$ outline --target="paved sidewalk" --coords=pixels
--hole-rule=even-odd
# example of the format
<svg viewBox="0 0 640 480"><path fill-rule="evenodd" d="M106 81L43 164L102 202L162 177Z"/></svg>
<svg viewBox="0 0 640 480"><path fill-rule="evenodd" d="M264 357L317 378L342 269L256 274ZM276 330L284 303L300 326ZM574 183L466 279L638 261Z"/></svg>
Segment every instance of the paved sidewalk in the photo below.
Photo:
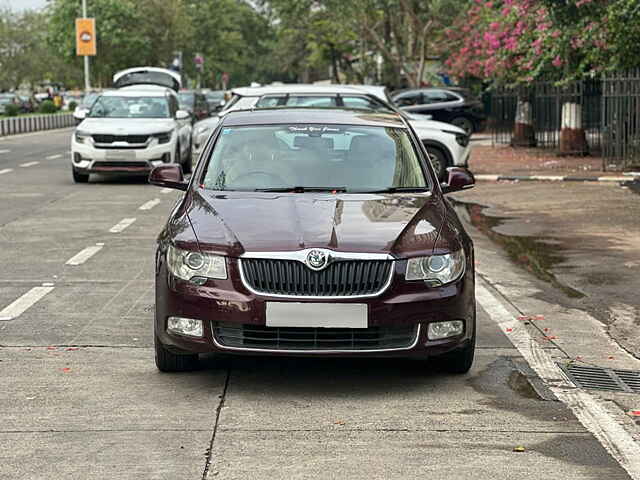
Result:
<svg viewBox="0 0 640 480"><path fill-rule="evenodd" d="M472 150L469 165L472 172L476 175L490 175L493 177L483 177L488 180L498 180L494 176L504 177L508 180L514 179L523 180L529 179L538 180L538 179L524 177L550 176L549 180L562 180L563 178L587 180L608 177L618 177L621 182L626 176L610 167L603 171L603 159L599 157L591 157L559 156L548 150L529 148L516 148L506 145L493 145L484 137L476 137L472 142Z"/></svg>

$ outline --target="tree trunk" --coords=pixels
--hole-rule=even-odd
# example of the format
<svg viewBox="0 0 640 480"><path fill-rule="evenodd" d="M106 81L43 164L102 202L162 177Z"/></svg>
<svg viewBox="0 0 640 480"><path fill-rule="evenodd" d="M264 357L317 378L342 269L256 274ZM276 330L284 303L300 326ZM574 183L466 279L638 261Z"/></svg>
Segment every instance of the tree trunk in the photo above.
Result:
<svg viewBox="0 0 640 480"><path fill-rule="evenodd" d="M561 118L560 147L560 155L584 155L588 153L588 145L586 139L586 134L582 122L582 112L580 103L567 102L562 105Z"/></svg>
<svg viewBox="0 0 640 480"><path fill-rule="evenodd" d="M535 132L533 127L531 107L531 103L527 100L519 98L517 103L516 110L514 134L512 138L511 145L515 147L532 147L536 145Z"/></svg>

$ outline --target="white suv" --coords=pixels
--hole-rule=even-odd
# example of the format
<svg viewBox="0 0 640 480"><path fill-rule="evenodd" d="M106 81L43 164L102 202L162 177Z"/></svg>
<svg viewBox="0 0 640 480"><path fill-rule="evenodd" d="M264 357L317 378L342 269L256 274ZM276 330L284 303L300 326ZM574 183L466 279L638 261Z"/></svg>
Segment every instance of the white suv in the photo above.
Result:
<svg viewBox="0 0 640 480"><path fill-rule="evenodd" d="M413 128L428 152L436 173L441 180L445 180L447 175L446 167L467 167L470 153L469 137L464 130L450 124L431 120L428 116L412 114L398 110L390 100L385 87L362 85L312 85L294 84L260 87L235 88L232 92L233 96L218 115L195 123L193 133L193 157L196 159L207 139L218 123L220 117L233 110L257 108L280 107L292 107L351 108L378 111L394 111L404 116Z"/></svg>
<svg viewBox="0 0 640 480"><path fill-rule="evenodd" d="M109 174L114 173L139 174L147 175L152 168L163 163L181 163L186 172L191 170L191 125L189 113L179 109L177 93L180 87L180 75L168 70L149 67L140 67L119 72L114 77L115 90L106 91L94 102L90 111L74 132L71 143L73 178L75 182L86 183L91 173Z"/></svg>

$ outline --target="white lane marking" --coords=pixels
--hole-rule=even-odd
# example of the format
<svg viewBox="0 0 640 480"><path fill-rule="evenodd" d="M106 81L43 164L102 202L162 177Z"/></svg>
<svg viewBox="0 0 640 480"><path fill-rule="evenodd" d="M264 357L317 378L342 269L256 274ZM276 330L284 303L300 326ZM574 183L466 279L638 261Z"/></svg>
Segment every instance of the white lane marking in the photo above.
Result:
<svg viewBox="0 0 640 480"><path fill-rule="evenodd" d="M508 331L507 336L538 375L547 383L558 399L568 406L586 429L590 431L619 464L625 469L634 480L640 480L640 445L635 442L631 434L607 412L601 401L585 391L574 387L550 356L529 334L524 326L487 288L480 278L476 288L476 298L492 320L502 328Z"/></svg>
<svg viewBox="0 0 640 480"><path fill-rule="evenodd" d="M96 245L88 247L82 250L74 256L68 260L65 264L75 266L80 265L84 263L103 248L104 243L97 243Z"/></svg>
<svg viewBox="0 0 640 480"><path fill-rule="evenodd" d="M162 201L161 200L157 198L144 203L141 207L140 205L139 210L149 210L151 209L160 203Z"/></svg>
<svg viewBox="0 0 640 480"><path fill-rule="evenodd" d="M60 158L64 155L60 154L56 154L54 155L50 155L46 157L47 160L51 160Z"/></svg>
<svg viewBox="0 0 640 480"><path fill-rule="evenodd" d="M13 169L9 168L4 169L0 170L0 175L8 173L13 171Z"/></svg>
<svg viewBox="0 0 640 480"><path fill-rule="evenodd" d="M10 150L6 149L2 149L1 151L0 149L0 154L8 153L12 152Z"/></svg>
<svg viewBox="0 0 640 480"><path fill-rule="evenodd" d="M174 190L170 188L162 188L161 191L162 194L166 194L171 192Z"/></svg>
<svg viewBox="0 0 640 480"><path fill-rule="evenodd" d="M114 233L119 233L121 232L136 221L136 218L125 218L117 224L110 229L109 232Z"/></svg>
<svg viewBox="0 0 640 480"><path fill-rule="evenodd" d="M39 162L37 161L31 161L33 162L29 162L21 164L20 163L20 167L24 168L34 166L39 164Z"/></svg>
<svg viewBox="0 0 640 480"><path fill-rule="evenodd" d="M6 321L7 320L12 320L18 317L34 304L54 289L54 287L49 284L37 287L34 287L3 309L0 313L0 320Z"/></svg>
<svg viewBox="0 0 640 480"><path fill-rule="evenodd" d="M602 182L620 182L629 181L629 177L598 177L597 181Z"/></svg>

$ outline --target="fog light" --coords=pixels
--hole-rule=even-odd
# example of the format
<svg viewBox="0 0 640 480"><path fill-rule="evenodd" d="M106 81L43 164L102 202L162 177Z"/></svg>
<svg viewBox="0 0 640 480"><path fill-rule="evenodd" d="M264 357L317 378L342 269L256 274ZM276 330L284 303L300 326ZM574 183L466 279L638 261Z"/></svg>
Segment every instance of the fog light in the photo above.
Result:
<svg viewBox="0 0 640 480"><path fill-rule="evenodd" d="M464 329L464 325L463 321L458 320L454 321L436 322L428 324L428 330L427 334L429 340L437 340L446 338L462 334Z"/></svg>
<svg viewBox="0 0 640 480"><path fill-rule="evenodd" d="M167 331L176 334L194 337L203 337L203 324L201 320L178 317L169 317L167 324Z"/></svg>

